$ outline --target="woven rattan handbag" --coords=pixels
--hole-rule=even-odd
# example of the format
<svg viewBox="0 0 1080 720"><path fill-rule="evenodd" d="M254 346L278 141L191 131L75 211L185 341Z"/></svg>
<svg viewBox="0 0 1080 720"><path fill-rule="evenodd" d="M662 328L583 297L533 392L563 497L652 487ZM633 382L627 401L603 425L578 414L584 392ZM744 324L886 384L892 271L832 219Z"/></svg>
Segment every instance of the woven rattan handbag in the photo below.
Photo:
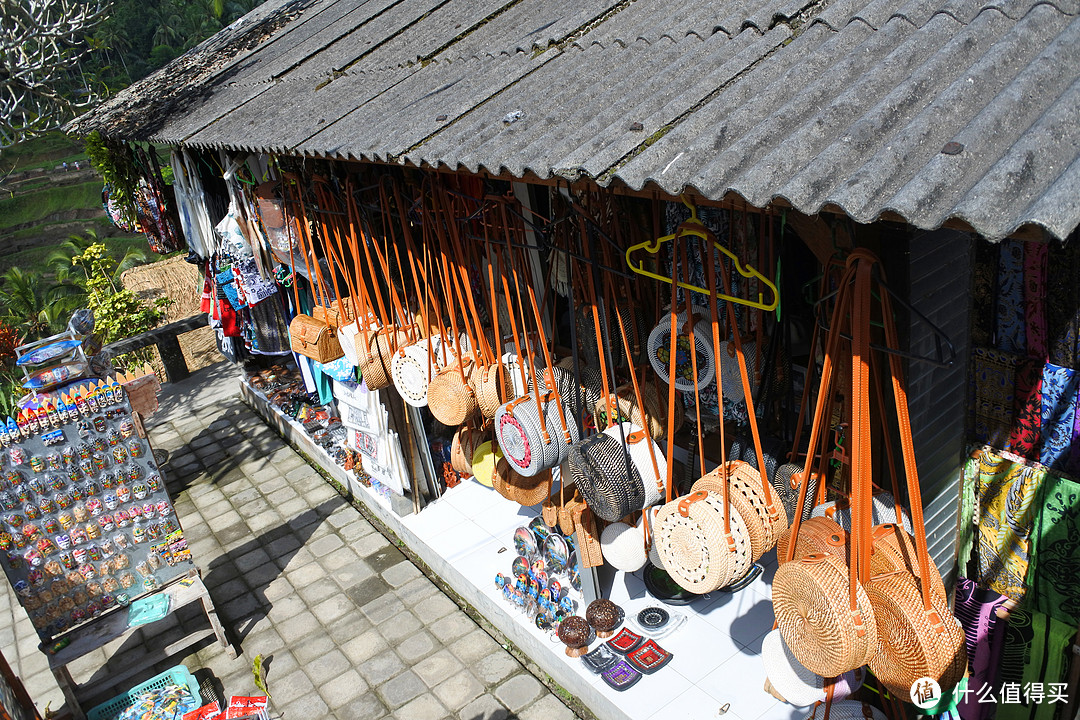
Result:
<svg viewBox="0 0 1080 720"><path fill-rule="evenodd" d="M899 529L895 524L890 523L876 526L872 533L873 544L870 571L873 576L884 575L898 571L907 571L919 578L921 573L915 540L910 534ZM942 577L931 559L928 565L930 576L931 591L941 602L948 603ZM802 539L800 534L800 544Z"/></svg>
<svg viewBox="0 0 1080 720"><path fill-rule="evenodd" d="M801 665L785 644L778 629L774 629L767 634L762 642L761 654L767 677L774 690L782 696L786 702L796 706L807 706L826 701L827 679L813 673ZM847 672L837 678L833 686L832 701L838 701L847 698L861 687L864 673L862 667Z"/></svg>
<svg viewBox="0 0 1080 720"><path fill-rule="evenodd" d="M567 422L558 396L551 391L520 398L505 404L497 411L495 419L495 434L503 453L519 474L530 476L559 465L569 457L571 447L580 439L576 423Z"/></svg>
<svg viewBox="0 0 1080 720"><path fill-rule="evenodd" d="M552 486L552 475L549 469L543 471L531 477L525 477L515 472L504 457L498 461L493 478L493 487L502 496L523 506L534 506L541 503L549 496Z"/></svg>
<svg viewBox="0 0 1080 720"><path fill-rule="evenodd" d="M684 392L692 392L709 384L715 376L715 360L713 348L708 333L708 310L694 305L693 344L691 341L686 312L680 313L677 318L677 330L674 384L677 389ZM669 319L663 319L651 332L648 339L647 350L650 363L661 378L668 379L670 372L670 358L671 324ZM691 343L696 354L696 378L693 361L691 362Z"/></svg>
<svg viewBox="0 0 1080 720"><path fill-rule="evenodd" d="M843 557L827 553L816 553L779 566L773 581L773 606L778 626L785 642L803 666L816 674L826 677L833 677L866 664L877 652L877 628L869 599L861 584L856 584L856 607L853 611L849 604L850 571Z"/></svg>
<svg viewBox="0 0 1080 720"><path fill-rule="evenodd" d="M613 522L631 513L653 505L662 498L662 477L666 476L667 467L659 447L654 444L651 456L647 443L651 442L640 429L628 423L622 423L576 443L570 452L568 459L571 476L593 512L604 521ZM654 468L652 457L657 461Z"/></svg>
<svg viewBox="0 0 1080 720"><path fill-rule="evenodd" d="M335 329L324 322L307 315L297 315L289 325L290 344L292 351L319 362L327 363L343 356L343 352L339 343Z"/></svg>
<svg viewBox="0 0 1080 720"><path fill-rule="evenodd" d="M731 506L738 510L745 523L751 543L751 558L754 563L776 544L775 524L769 520L768 498L763 496L760 474L747 463L740 461L730 461L726 464ZM718 467L694 483L692 490L705 489L718 493L722 493L723 473L722 467Z"/></svg>
<svg viewBox="0 0 1080 720"><path fill-rule="evenodd" d="M803 522L800 528L797 545L793 554L793 559L798 560L810 554L830 553L839 556L847 562L847 550L848 534L832 520L822 517L810 518ZM787 562L791 528L784 530L778 538L776 547L778 563L782 564Z"/></svg>
<svg viewBox="0 0 1080 720"><path fill-rule="evenodd" d="M732 503L729 507L730 533L725 532L723 496L713 491L698 490L688 496L668 503L661 507L656 516L653 538L667 573L684 589L700 594L711 592L727 585L744 574L751 565L750 537L743 519Z"/></svg>
<svg viewBox="0 0 1080 720"><path fill-rule="evenodd" d="M468 424L465 424L458 428L453 437L451 449L451 466L458 473L465 476L471 476L473 473L472 460L477 447L483 441L484 433Z"/></svg>
<svg viewBox="0 0 1080 720"><path fill-rule="evenodd" d="M457 360L434 377L428 385L428 406L435 418L445 425L452 427L463 423L479 411L478 400L470 382L475 366L468 358Z"/></svg>

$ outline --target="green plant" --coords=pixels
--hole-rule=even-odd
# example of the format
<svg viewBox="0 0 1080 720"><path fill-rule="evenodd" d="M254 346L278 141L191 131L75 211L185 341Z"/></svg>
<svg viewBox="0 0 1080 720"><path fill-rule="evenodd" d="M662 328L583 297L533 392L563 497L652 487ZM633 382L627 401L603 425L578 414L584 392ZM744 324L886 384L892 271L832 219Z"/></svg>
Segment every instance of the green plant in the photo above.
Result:
<svg viewBox="0 0 1080 720"><path fill-rule="evenodd" d="M129 225L135 225L135 200L139 174L134 164L130 148L125 144L105 140L98 131L94 131L87 136L85 142L85 150L91 164L109 187L111 200L115 202L123 215L124 221Z"/></svg>
<svg viewBox="0 0 1080 720"><path fill-rule="evenodd" d="M95 331L105 344L144 332L156 326L164 316L166 308L171 301L160 297L151 307L140 300L131 290L120 287L117 274L117 262L107 254L104 243L92 242L83 252L71 257L71 264L82 269L85 279L80 281L86 292L87 307L95 313Z"/></svg>

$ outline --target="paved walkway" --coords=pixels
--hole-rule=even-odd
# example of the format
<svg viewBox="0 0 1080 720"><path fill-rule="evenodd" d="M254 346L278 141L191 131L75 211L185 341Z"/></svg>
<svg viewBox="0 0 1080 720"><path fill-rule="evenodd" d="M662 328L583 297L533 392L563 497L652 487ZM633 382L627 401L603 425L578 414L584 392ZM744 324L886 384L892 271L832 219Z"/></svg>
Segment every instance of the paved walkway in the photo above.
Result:
<svg viewBox="0 0 1080 720"><path fill-rule="evenodd" d="M207 621L196 611L143 638L142 631L83 658L69 667L77 683L91 683L139 664L147 667L125 684L129 687L182 661L201 679L210 677L220 696L257 694L251 670L256 654L267 659L267 683L275 716L299 720L326 718L362 720L390 717L412 720L573 719L573 713L450 599L239 399L236 389L237 369L223 362L162 390L160 411L148 422L152 445L171 454L165 469L170 491L196 561L226 626L240 642L243 654L233 661L215 644L204 643L196 654L159 661L161 649ZM55 711L64 704L28 618L5 583L0 582L0 640L5 655L43 714L47 703Z"/></svg>

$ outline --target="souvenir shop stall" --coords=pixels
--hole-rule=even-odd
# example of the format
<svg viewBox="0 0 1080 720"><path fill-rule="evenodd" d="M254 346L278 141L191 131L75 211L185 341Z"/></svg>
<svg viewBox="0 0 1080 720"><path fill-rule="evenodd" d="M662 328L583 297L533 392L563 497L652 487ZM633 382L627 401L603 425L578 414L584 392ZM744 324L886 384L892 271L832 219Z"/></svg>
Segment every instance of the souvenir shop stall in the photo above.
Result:
<svg viewBox="0 0 1080 720"><path fill-rule="evenodd" d="M247 368L242 393L268 420L317 459L437 573L559 684L600 717L645 718L663 712L756 718L875 717L954 713L963 695L969 648L929 549L904 379L909 363L895 318L913 312L889 277L891 249L862 238L821 264L778 209L611 192L589 184L534 184L370 164L207 154L177 149L172 158L177 209L195 261L205 267L204 300L225 350Z"/></svg>
<svg viewBox="0 0 1080 720"><path fill-rule="evenodd" d="M999 706L998 718L1054 718L1065 705L1065 718L1075 713L1076 657L1080 612L1077 568L1080 564L1076 543L1080 526L1080 373L1080 238L1074 233L1066 243L1007 240L997 245L978 242L976 251L969 404L970 411L969 458L962 472L963 502L959 564L963 576L957 587L957 613L968 615L981 630L972 679L996 691L1031 701L1030 708L1013 702Z"/></svg>
<svg viewBox="0 0 1080 720"><path fill-rule="evenodd" d="M199 602L211 627L193 631L173 645L175 652L209 637L230 648L209 595L199 576L142 421L156 409L155 375L115 372L93 333L93 316L79 310L66 333L16 348L16 366L23 372L27 394L19 400L15 418L8 417L0 433L2 444L0 502L3 510L0 534L0 566L38 633L41 648L75 718L85 717L82 702L105 696L128 676L122 674L80 688L66 668L69 663L135 631L172 615L185 606Z"/></svg>

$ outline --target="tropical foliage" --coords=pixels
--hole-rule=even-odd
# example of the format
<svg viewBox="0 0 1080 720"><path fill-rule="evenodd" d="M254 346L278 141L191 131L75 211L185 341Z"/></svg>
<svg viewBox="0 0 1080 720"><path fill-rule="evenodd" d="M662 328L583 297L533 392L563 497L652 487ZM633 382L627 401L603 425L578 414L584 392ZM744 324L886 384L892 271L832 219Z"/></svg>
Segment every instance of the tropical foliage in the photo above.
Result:
<svg viewBox="0 0 1080 720"><path fill-rule="evenodd" d="M15 266L0 276L0 413L8 413L16 398L21 395L21 373L16 373L14 347L62 332L74 311L80 308L89 308L95 314L95 330L104 344L135 335L157 326L164 315L165 300L149 306L119 282L122 271L147 261L147 252L130 250L120 259L112 257L97 236L91 232L85 237L73 236L55 250L48 259L52 273L29 272Z"/></svg>

